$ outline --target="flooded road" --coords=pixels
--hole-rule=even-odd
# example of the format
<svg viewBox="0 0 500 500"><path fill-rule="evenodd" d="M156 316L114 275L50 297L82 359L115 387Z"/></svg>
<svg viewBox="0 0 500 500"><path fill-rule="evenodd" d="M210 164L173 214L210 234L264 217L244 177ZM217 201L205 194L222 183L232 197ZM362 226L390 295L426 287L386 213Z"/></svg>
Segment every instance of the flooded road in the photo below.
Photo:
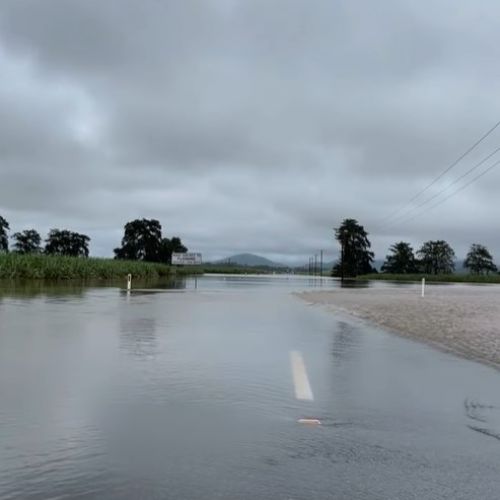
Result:
<svg viewBox="0 0 500 500"><path fill-rule="evenodd" d="M292 292L337 285L335 281L280 277L220 277L190 279L171 290L156 286L126 293L113 286L13 292L0 284L0 499L377 499L499 499L500 493L500 372L450 355L311 306L293 296ZM304 425L298 419L318 419L322 425Z"/></svg>

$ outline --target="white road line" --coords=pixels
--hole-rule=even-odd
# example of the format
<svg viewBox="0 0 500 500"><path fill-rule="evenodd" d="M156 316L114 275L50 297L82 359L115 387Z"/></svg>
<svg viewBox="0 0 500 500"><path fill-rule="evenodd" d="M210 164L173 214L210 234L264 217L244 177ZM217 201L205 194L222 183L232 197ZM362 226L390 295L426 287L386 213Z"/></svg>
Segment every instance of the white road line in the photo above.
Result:
<svg viewBox="0 0 500 500"><path fill-rule="evenodd" d="M295 395L298 400L307 400L312 401L314 398L308 378L306 369L302 355L300 351L290 351L290 357L293 379L295 390Z"/></svg>

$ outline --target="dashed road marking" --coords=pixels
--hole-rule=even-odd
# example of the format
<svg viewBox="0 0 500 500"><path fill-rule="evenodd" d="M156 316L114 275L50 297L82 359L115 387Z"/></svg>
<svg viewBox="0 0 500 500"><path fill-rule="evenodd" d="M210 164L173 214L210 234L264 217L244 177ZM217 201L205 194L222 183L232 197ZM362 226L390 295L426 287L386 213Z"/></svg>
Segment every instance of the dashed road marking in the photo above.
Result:
<svg viewBox="0 0 500 500"><path fill-rule="evenodd" d="M303 400L312 401L314 398L308 377L304 361L300 351L291 351L290 356L291 366L296 398L299 400Z"/></svg>

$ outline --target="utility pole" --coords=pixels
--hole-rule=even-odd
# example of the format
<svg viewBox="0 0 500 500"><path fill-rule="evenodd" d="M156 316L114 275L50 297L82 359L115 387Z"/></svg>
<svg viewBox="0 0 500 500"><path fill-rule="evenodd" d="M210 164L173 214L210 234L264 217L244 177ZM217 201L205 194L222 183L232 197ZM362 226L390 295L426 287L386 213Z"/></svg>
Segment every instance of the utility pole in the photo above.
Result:
<svg viewBox="0 0 500 500"><path fill-rule="evenodd" d="M343 283L344 279L344 241L342 238L341 243L341 264L340 262L341 270L341 280Z"/></svg>
<svg viewBox="0 0 500 500"><path fill-rule="evenodd" d="M315 254L314 257L314 274L316 277L317 273L317 254Z"/></svg>
<svg viewBox="0 0 500 500"><path fill-rule="evenodd" d="M323 274L323 250L320 250L320 275L322 278Z"/></svg>

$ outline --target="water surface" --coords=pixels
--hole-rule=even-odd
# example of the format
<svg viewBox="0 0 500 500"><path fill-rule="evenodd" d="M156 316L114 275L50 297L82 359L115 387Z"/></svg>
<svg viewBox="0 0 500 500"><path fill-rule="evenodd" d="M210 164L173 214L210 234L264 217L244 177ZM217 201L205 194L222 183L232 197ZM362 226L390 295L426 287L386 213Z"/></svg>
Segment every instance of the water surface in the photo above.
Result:
<svg viewBox="0 0 500 500"><path fill-rule="evenodd" d="M139 499L355 498L364 499L497 499L500 495L498 460L500 453L500 374L492 369L454 357L312 307L293 296L290 292L338 286L336 281L284 276L211 276L171 283L136 284L140 289L127 294L117 286L79 286L30 289L0 285L0 499ZM288 356L293 349L303 354L315 400L296 401ZM321 427L304 427L296 422L301 417L320 418Z"/></svg>

